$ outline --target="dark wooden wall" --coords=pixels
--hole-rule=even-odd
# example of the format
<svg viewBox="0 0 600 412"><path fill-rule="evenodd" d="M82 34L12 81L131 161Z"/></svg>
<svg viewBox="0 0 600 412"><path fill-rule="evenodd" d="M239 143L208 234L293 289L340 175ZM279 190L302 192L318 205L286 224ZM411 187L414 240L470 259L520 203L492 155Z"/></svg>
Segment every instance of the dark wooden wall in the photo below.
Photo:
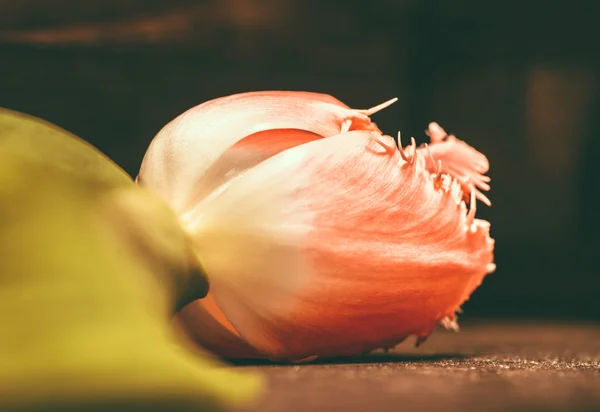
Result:
<svg viewBox="0 0 600 412"><path fill-rule="evenodd" d="M597 295L600 290L600 270L595 256L600 243L600 124L600 49L597 45L596 27L599 6L593 1L369 0L322 1L312 0L170 0L77 1L73 0L0 0L0 106L27 112L61 125L95 144L134 175L149 141L161 126L186 109L208 99L242 91L266 89L298 89L331 93L355 107L368 107L397 95L401 101L375 117L379 125L391 135L399 130L422 141L425 125L434 119L487 154L492 164L492 209L481 208L481 216L490 220L497 243L497 268L467 305L469 315L497 315L600 317Z"/></svg>

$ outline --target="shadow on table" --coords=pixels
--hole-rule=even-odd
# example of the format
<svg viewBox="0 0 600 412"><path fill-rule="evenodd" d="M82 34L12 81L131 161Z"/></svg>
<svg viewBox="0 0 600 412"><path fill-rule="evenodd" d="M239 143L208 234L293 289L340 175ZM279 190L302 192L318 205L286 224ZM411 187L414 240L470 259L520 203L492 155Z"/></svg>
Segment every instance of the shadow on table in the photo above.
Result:
<svg viewBox="0 0 600 412"><path fill-rule="evenodd" d="M251 359L229 360L231 364L239 366L270 366L293 365L312 365L335 364L365 364L388 363L433 363L450 360L462 360L471 358L473 355L454 353L445 353L426 355L403 353L376 353L360 356L340 357L317 359L309 362L299 363Z"/></svg>

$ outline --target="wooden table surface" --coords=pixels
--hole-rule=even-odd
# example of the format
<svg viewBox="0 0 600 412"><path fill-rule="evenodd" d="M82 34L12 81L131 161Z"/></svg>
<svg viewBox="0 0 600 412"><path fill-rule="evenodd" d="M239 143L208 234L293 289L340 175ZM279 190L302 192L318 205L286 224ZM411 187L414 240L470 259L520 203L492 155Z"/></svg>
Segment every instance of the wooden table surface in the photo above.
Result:
<svg viewBox="0 0 600 412"><path fill-rule="evenodd" d="M438 330L419 348L414 348L414 338L386 354L382 352L359 358L331 360L302 365L280 365L253 363L240 363L235 367L260 372L268 378L269 390L261 400L243 411L312 411L440 411L600 411L600 324L532 322L479 322L463 323L459 333Z"/></svg>

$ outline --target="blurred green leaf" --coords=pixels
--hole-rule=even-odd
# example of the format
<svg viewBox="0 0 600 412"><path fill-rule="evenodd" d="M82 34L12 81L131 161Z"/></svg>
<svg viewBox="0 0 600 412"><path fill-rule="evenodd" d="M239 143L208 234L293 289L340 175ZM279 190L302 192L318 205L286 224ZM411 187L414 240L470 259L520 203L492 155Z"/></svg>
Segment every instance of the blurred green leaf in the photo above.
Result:
<svg viewBox="0 0 600 412"><path fill-rule="evenodd" d="M174 309L179 309L194 299L204 297L208 291L208 281L186 235L172 211L156 196L135 184L130 176L105 155L89 143L58 127L43 120L24 114L0 108L0 148L15 157L68 174L72 180L72 189L99 201L100 197L108 199L103 204L105 214L120 223L115 228L122 237L128 240L137 253L137 257L151 267L155 276L172 295ZM42 174L37 178L41 182L48 181L48 176Z"/></svg>
<svg viewBox="0 0 600 412"><path fill-rule="evenodd" d="M149 192L135 185L125 173L91 146L59 129L30 117L2 111L0 115L0 410L31 408L41 410L72 408L76 410L213 410L253 398L260 383L254 377L234 373L211 361L192 354L178 343L168 321L176 300L206 293L206 284L186 237L170 210Z"/></svg>
<svg viewBox="0 0 600 412"><path fill-rule="evenodd" d="M116 186L126 185L132 182L131 177L104 154L90 144L66 131L52 124L40 119L24 114L6 109L0 108L0 148L7 150L18 156L40 163L51 165L64 171L73 173L83 179L93 182Z"/></svg>

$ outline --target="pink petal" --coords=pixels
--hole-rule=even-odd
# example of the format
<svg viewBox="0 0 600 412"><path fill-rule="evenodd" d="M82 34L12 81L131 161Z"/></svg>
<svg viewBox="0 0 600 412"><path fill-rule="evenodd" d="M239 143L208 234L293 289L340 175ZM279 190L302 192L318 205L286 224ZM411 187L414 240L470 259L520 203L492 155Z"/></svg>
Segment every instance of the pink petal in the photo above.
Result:
<svg viewBox="0 0 600 412"><path fill-rule="evenodd" d="M146 154L137 180L156 192L178 212L182 213L232 177L268 157L263 151L273 155L272 148L286 139L281 133L264 135L257 139L255 135L274 130L291 129L291 135L297 130L311 132L313 139L338 134L343 129L357 129L378 130L375 124L371 122L368 116L382 107L377 106L371 110L353 110L331 96L313 93L301 92L272 91L245 93L219 98L192 108L165 126L154 139ZM237 144L253 135L251 145ZM228 153L226 159L220 158L234 146L238 149ZM270 138L278 135L279 141L273 142ZM291 147L291 142L282 148Z"/></svg>
<svg viewBox="0 0 600 412"><path fill-rule="evenodd" d="M427 132L431 139L431 143L428 148L421 148L425 157L427 169L432 173L437 173L439 168L439 163L441 160L441 172L449 174L456 178L461 184L464 193L467 199L472 191L475 192L476 198L480 200L489 206L491 204L489 200L480 190L486 191L490 189L489 183L490 179L485 174L489 169L489 163L487 157L464 142L458 139L453 135L448 135L438 124L434 122L430 124ZM431 155L424 153L428 151L432 154Z"/></svg>
<svg viewBox="0 0 600 412"><path fill-rule="evenodd" d="M395 344L410 335L426 336L445 318L452 319L457 309L493 268L493 242L489 236L489 223L474 218L474 200L469 213L462 197L461 186L449 176L433 176L425 167L426 161L420 151L413 152L405 162L391 139L372 132L356 131L307 143L282 152L234 179L216 195L202 203L189 218L188 229L193 235L204 266L211 280L211 292L222 311L244 340L270 358L296 360L315 356L324 357L355 354Z"/></svg>

